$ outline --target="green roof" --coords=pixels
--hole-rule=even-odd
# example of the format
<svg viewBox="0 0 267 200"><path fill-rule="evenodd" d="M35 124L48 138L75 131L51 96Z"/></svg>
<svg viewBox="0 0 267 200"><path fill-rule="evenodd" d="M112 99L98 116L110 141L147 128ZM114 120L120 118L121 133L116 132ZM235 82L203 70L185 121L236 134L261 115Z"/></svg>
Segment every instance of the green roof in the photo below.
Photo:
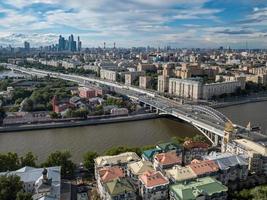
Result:
<svg viewBox="0 0 267 200"><path fill-rule="evenodd" d="M175 150L181 149L181 148L178 144L170 142L166 143L159 144L156 146L162 150L162 151L166 151Z"/></svg>
<svg viewBox="0 0 267 200"><path fill-rule="evenodd" d="M156 153L162 152L160 151L162 150L155 148L154 149L150 149L145 151L143 151L143 155L148 159L151 160L155 154Z"/></svg>
<svg viewBox="0 0 267 200"><path fill-rule="evenodd" d="M108 192L111 196L116 196L121 194L135 192L134 188L128 180L124 178L125 179L116 179L112 181L105 183L104 186Z"/></svg>
<svg viewBox="0 0 267 200"><path fill-rule="evenodd" d="M173 192L179 197L179 199L187 200L191 200L195 199L200 195L204 195L211 196L216 193L227 192L228 188L225 186L220 182L213 178L209 177L204 177L206 178L202 178L195 180L197 181L192 181L188 183L180 184L176 184L171 186L170 189Z"/></svg>

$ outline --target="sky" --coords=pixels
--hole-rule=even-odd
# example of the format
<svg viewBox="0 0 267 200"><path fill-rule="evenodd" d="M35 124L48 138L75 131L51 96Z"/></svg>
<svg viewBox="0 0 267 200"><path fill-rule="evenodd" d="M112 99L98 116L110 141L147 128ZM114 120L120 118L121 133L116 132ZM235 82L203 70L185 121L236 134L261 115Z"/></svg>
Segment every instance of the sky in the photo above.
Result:
<svg viewBox="0 0 267 200"><path fill-rule="evenodd" d="M105 41L108 46L112 46L115 41L119 47L148 46L162 47L168 45L173 47L188 48L217 48L221 46L235 48L245 48L247 43L249 48L267 48L267 0L0 0L0 45L23 46L23 41L29 41L32 46L50 45L57 42L60 34L66 38L73 33L77 40L78 34L83 42L83 47L95 47L102 46Z"/></svg>

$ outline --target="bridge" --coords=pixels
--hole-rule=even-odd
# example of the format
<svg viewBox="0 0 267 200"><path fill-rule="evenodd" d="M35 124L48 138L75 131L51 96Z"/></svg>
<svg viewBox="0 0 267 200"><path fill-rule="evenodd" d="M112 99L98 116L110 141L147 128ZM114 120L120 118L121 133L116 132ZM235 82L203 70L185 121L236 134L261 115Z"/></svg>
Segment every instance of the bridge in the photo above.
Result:
<svg viewBox="0 0 267 200"><path fill-rule="evenodd" d="M101 79L94 77L88 77L80 76L73 74L66 74L49 71L39 70L31 68L26 68L15 65L7 64L6 65L7 68L31 75L42 77L48 76L62 79L70 81L76 82L80 85L84 86L88 86L90 84L98 84L105 85L109 87L116 92L124 95L128 97L137 101L144 106L156 111L160 115L167 115L175 117L192 125L202 133L215 146L220 145L224 136L225 124L228 122L232 123L227 117L218 111L210 107L206 106L198 105L182 104L176 101L161 96L154 92L146 90L131 86L127 86L123 84L117 82L113 82L106 80ZM245 128L240 126L234 125L234 127L245 132Z"/></svg>

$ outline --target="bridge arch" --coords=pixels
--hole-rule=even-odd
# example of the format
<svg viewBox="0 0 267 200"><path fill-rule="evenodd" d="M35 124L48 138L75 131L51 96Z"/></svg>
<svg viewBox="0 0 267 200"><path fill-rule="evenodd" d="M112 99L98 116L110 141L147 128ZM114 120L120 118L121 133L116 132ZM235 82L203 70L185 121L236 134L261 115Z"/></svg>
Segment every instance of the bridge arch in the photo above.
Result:
<svg viewBox="0 0 267 200"><path fill-rule="evenodd" d="M231 122L231 120L226 116L220 112L210 107L201 105L202 106L197 105L193 105L192 107L192 111L199 112L203 113L212 117L213 117L219 121L224 123L229 122Z"/></svg>

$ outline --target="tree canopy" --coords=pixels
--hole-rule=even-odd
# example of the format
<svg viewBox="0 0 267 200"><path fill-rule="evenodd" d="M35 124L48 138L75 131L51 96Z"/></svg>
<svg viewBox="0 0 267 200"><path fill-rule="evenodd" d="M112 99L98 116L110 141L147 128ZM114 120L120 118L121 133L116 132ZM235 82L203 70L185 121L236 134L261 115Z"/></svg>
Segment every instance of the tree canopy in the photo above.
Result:
<svg viewBox="0 0 267 200"><path fill-rule="evenodd" d="M94 159L99 155L95 152L94 152L88 151L90 152L85 153L83 157L84 162L84 166L89 170L92 170L94 167Z"/></svg>
<svg viewBox="0 0 267 200"><path fill-rule="evenodd" d="M23 191L23 183L18 176L14 175L9 175L11 176L0 176L0 200L32 200L32 194Z"/></svg>
<svg viewBox="0 0 267 200"><path fill-rule="evenodd" d="M62 177L69 177L73 175L75 168L75 164L70 160L71 156L70 152L68 151L57 151L55 152L50 154L47 159L42 165L45 167L60 166L61 166L61 173Z"/></svg>

